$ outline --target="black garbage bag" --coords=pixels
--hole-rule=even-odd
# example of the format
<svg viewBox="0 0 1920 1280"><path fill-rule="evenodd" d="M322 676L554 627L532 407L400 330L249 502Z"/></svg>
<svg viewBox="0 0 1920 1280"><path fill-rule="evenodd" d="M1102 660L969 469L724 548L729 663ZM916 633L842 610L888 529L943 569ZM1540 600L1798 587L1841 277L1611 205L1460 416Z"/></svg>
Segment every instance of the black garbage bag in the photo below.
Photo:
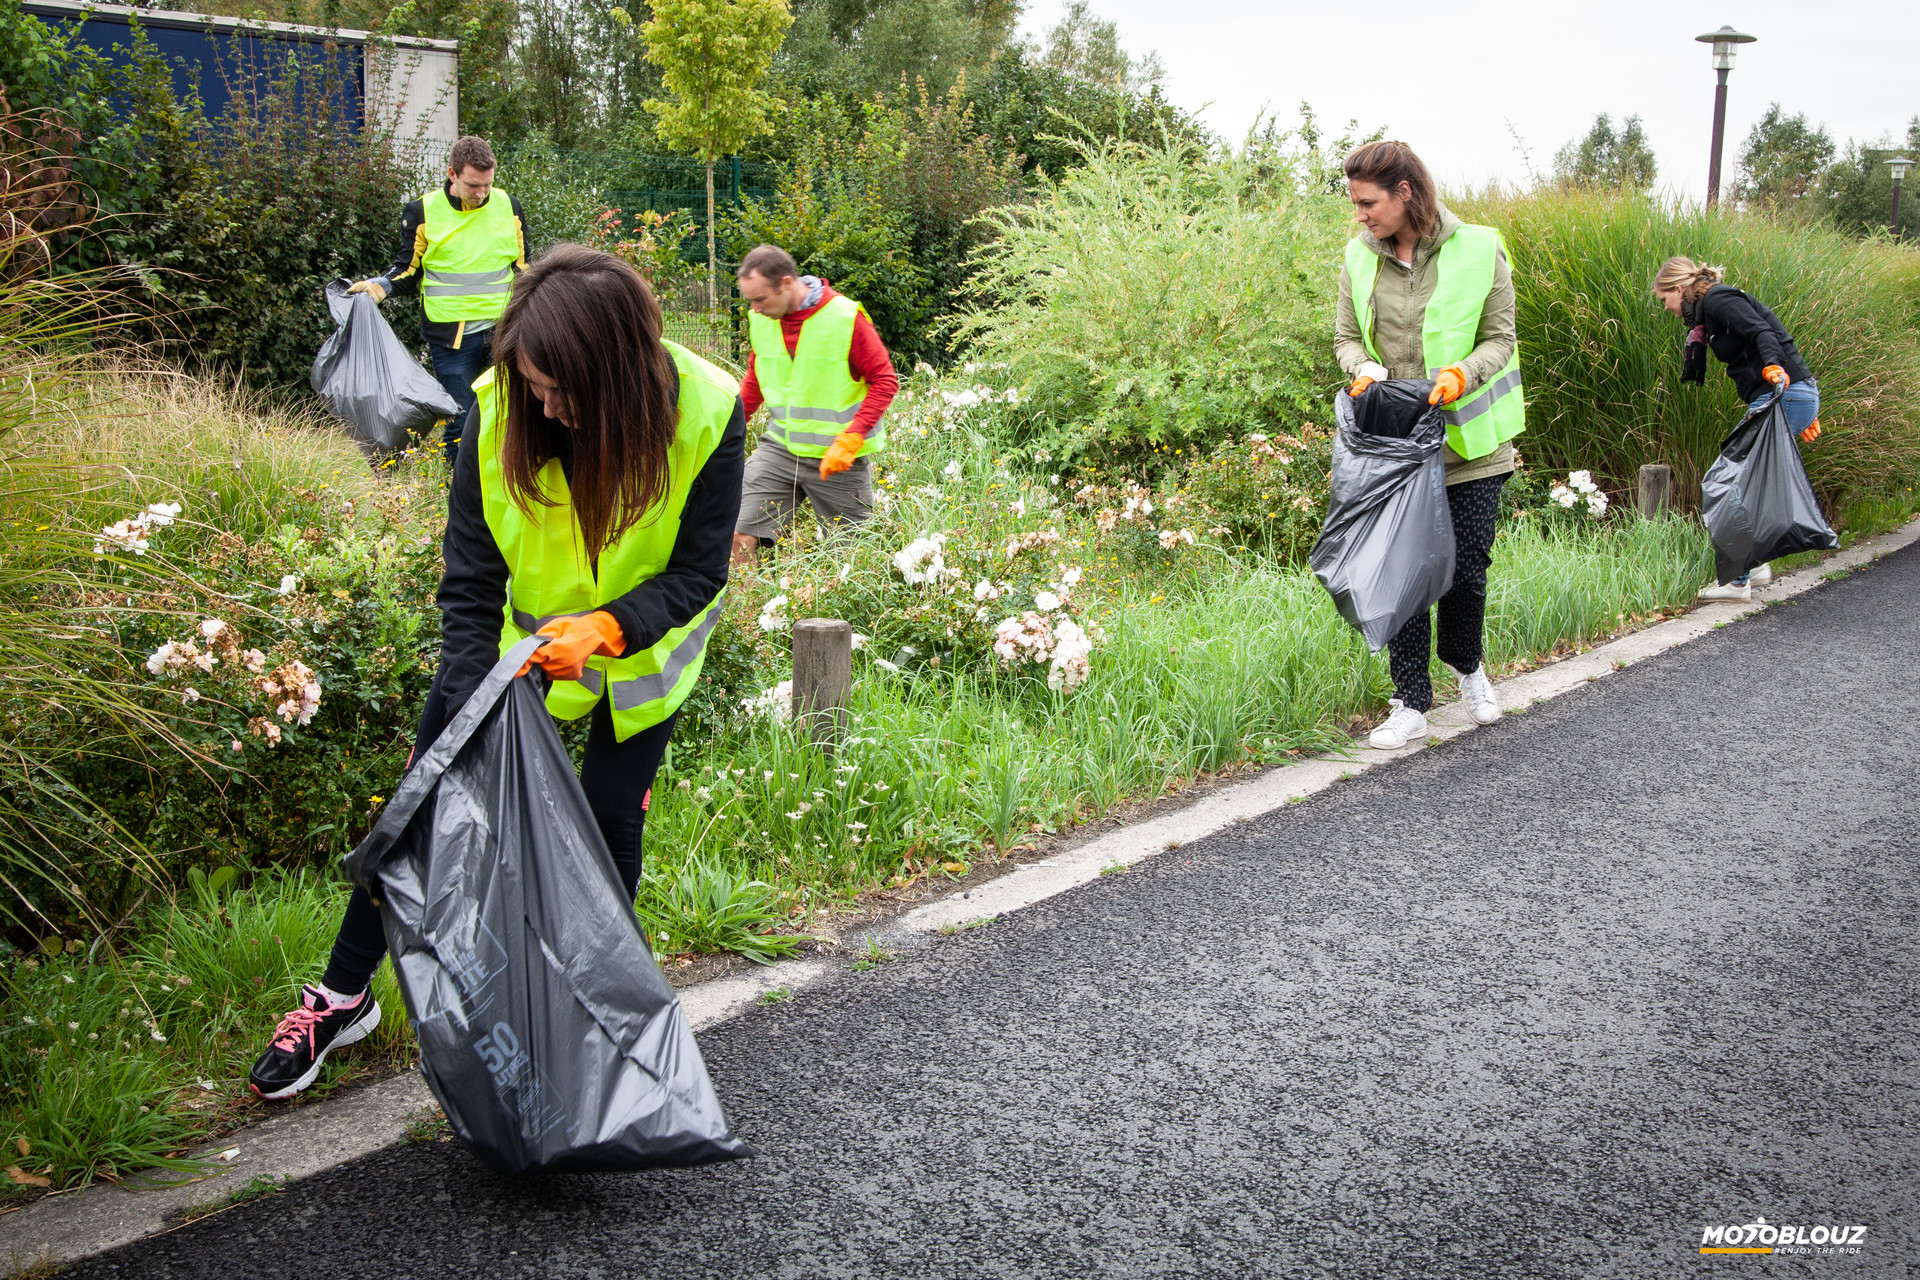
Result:
<svg viewBox="0 0 1920 1280"><path fill-rule="evenodd" d="M1444 419L1439 409L1425 403L1431 384L1407 379L1375 382L1357 401L1343 391L1335 396L1336 436L1333 449L1330 504L1323 528L1308 561L1340 613L1378 653L1410 618L1432 606L1453 584L1455 545L1444 480ZM1362 411L1381 430L1361 429ZM1377 409L1367 403L1385 391Z"/></svg>
<svg viewBox="0 0 1920 1280"><path fill-rule="evenodd" d="M1808 481L1781 398L1777 394L1761 407L1750 411L1723 441L1719 455L1702 478L1702 516L1715 546L1717 580L1724 585L1759 565L1799 551L1837 548L1840 542L1825 518Z"/></svg>
<svg viewBox="0 0 1920 1280"><path fill-rule="evenodd" d="M1348 395L1345 402L1352 411L1355 426L1363 433L1402 439L1410 437L1424 418L1430 415L1438 417L1441 411L1427 403L1433 384L1426 380L1397 379L1374 382L1358 399Z"/></svg>
<svg viewBox="0 0 1920 1280"><path fill-rule="evenodd" d="M346 860L349 874L379 902L395 973L419 1041L423 1074L457 1134L502 1172L608 1170L693 1165L754 1154L731 1134L675 992L659 972L542 696L537 677L512 678L543 638L530 636L500 661L440 737L407 773L377 825Z"/></svg>
<svg viewBox="0 0 1920 1280"><path fill-rule="evenodd" d="M424 433L440 420L457 415L459 406L437 380L411 355L390 328L370 293L347 294L349 281L337 278L326 285L327 304L338 328L323 344L310 370L310 385L332 414L352 424L360 438L384 451L405 449L410 435Z"/></svg>

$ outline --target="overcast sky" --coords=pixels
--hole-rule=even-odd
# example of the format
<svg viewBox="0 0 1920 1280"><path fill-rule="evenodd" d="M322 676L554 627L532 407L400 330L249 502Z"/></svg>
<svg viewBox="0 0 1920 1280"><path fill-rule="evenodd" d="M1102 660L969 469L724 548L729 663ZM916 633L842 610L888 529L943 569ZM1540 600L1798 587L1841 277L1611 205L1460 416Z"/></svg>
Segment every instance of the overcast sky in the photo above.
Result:
<svg viewBox="0 0 1920 1280"><path fill-rule="evenodd" d="M1178 105L1198 110L1216 132L1239 135L1265 106L1291 125L1304 98L1336 132L1350 116L1413 145L1446 186L1525 177L1507 122L1520 132L1538 169L1549 169L1554 151L1601 113L1642 116L1659 162L1659 181L1697 197L1705 191L1714 79L1710 49L1692 38L1727 23L1760 39L1742 48L1731 77L1723 182L1731 182L1746 132L1772 100L1827 126L1837 143L1898 133L1920 108L1920 4L1913 0L1622 0L1604 5L1505 0L1377 0L1369 5L1252 0L1093 0L1093 12L1118 22L1129 51L1158 50L1167 68L1166 90ZM1058 20L1064 0L1030 0L1023 26L1034 35Z"/></svg>

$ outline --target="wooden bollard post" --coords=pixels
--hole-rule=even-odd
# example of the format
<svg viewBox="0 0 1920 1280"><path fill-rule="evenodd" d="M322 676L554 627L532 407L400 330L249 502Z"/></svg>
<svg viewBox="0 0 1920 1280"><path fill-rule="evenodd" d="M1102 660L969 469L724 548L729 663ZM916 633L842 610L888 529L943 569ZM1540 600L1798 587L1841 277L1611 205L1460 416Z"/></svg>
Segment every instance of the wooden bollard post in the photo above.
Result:
<svg viewBox="0 0 1920 1280"><path fill-rule="evenodd" d="M796 724L802 726L817 747L831 754L843 736L847 722L851 680L852 629L845 620L814 618L796 620L792 629L792 710Z"/></svg>
<svg viewBox="0 0 1920 1280"><path fill-rule="evenodd" d="M1663 464L1648 464L1640 467L1638 475L1638 508L1642 516L1652 518L1672 508L1672 472L1670 466Z"/></svg>

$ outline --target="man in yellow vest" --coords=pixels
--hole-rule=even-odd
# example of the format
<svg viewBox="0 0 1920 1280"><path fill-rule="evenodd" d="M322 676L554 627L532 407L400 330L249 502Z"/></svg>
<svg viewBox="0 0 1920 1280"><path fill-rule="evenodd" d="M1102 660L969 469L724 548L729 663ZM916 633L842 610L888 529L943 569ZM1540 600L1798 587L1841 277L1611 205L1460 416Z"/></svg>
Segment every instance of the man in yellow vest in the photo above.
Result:
<svg viewBox="0 0 1920 1280"><path fill-rule="evenodd" d="M812 502L817 521L828 527L858 524L872 514L870 458L884 448L886 431L881 419L899 385L887 350L862 306L834 291L824 279L800 273L790 253L774 245L760 245L745 254L737 270L739 291L749 307L750 358L740 396L749 417L764 403L770 412L765 430L747 462L733 554L736 564L749 562L786 532L802 499Z"/></svg>
<svg viewBox="0 0 1920 1280"><path fill-rule="evenodd" d="M418 288L423 306L422 337L427 343L435 375L461 410L443 425L446 462L453 463L463 426L477 399L472 383L491 366L491 334L509 299L515 274L526 267L526 220L519 200L493 186L497 158L484 138L467 136L458 139L450 152L446 183L404 206L399 252L385 275L354 283L348 292L370 292L376 300Z"/></svg>

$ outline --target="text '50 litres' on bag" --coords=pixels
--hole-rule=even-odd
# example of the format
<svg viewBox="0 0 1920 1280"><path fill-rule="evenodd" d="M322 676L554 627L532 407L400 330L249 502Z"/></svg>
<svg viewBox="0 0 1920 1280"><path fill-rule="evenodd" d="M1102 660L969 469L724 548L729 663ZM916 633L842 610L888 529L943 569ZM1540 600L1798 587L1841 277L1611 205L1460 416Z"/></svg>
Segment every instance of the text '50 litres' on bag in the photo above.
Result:
<svg viewBox="0 0 1920 1280"><path fill-rule="evenodd" d="M1444 479L1445 422L1440 409L1425 403L1431 383L1403 380L1374 382L1358 400L1362 403L1385 391L1380 404L1367 406L1364 420L1354 398L1343 391L1335 395L1336 436L1333 448L1329 510L1308 562L1343 617L1378 653L1411 618L1429 608L1451 588L1455 563L1455 544Z"/></svg>
<svg viewBox="0 0 1920 1280"><path fill-rule="evenodd" d="M326 284L327 303L338 328L323 344L310 370L310 385L332 414L354 425L356 436L386 452L406 448L410 434L426 433L437 421L457 415L459 407L437 380L422 367L390 329L371 293L349 294L347 280L337 279Z"/></svg>
<svg viewBox="0 0 1920 1280"><path fill-rule="evenodd" d="M528 637L503 657L435 743L409 770L377 825L347 860L349 873L379 902L391 957L419 1041L422 1071L457 1134L502 1172L630 1169L704 1163L754 1154L731 1134L676 994L658 970L535 678L513 676L544 638Z"/></svg>
<svg viewBox="0 0 1920 1280"><path fill-rule="evenodd" d="M1719 455L1702 478L1702 515L1715 547L1717 580L1723 585L1773 559L1807 550L1838 548L1839 540L1827 522L1807 478L1781 396L1776 394L1766 404L1749 412L1724 440Z"/></svg>

